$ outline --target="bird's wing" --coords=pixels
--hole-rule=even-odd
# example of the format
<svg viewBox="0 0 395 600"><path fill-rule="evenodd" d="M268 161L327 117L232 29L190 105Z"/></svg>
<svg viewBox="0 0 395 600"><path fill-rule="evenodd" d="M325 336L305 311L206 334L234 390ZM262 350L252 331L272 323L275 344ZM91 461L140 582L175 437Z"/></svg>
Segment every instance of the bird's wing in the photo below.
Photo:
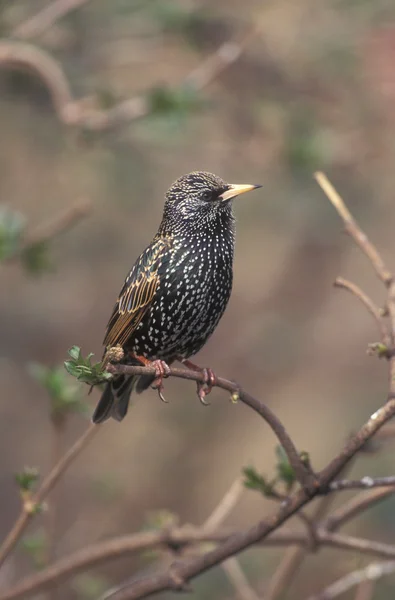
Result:
<svg viewBox="0 0 395 600"><path fill-rule="evenodd" d="M158 237L145 250L138 259L126 279L108 324L103 344L107 348L125 344L136 329L153 299L159 283L159 269L170 244L168 240Z"/></svg>

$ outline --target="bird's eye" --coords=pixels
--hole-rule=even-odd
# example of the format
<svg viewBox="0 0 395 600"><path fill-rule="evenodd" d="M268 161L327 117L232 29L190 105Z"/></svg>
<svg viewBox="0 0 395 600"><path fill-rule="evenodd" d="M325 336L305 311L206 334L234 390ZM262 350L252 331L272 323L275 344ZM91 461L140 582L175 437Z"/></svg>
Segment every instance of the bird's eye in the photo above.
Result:
<svg viewBox="0 0 395 600"><path fill-rule="evenodd" d="M202 195L203 200L207 201L211 200L212 196L212 192L208 190L207 190L203 192Z"/></svg>

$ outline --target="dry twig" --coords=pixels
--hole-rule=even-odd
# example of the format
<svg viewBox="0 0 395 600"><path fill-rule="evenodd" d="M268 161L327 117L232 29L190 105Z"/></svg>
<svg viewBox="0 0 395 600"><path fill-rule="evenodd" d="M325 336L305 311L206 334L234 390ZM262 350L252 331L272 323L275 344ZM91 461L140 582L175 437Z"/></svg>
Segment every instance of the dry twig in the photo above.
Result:
<svg viewBox="0 0 395 600"><path fill-rule="evenodd" d="M22 23L15 28L13 32L13 36L25 40L40 36L42 34L51 27L59 20L88 2L90 0L55 0L35 15Z"/></svg>
<svg viewBox="0 0 395 600"><path fill-rule="evenodd" d="M40 505L63 475L67 469L91 440L98 432L98 428L91 424L50 472L44 480L38 490L29 501L28 503L23 504L21 512L13 527L5 539L0 547L0 568L19 540L35 513L35 508Z"/></svg>

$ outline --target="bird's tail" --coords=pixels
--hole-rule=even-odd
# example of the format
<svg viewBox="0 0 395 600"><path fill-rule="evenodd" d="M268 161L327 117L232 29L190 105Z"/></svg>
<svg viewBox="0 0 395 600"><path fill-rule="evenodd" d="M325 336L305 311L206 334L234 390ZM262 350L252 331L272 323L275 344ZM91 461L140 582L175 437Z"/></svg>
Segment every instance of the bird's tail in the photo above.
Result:
<svg viewBox="0 0 395 600"><path fill-rule="evenodd" d="M92 417L93 423L97 424L101 423L111 417L120 422L126 415L128 408L131 393L135 383L135 377L123 375L120 375L107 383L103 393L96 407Z"/></svg>
<svg viewBox="0 0 395 600"><path fill-rule="evenodd" d="M93 423L98 424L103 422L111 417L118 421L122 421L127 413L130 397L134 387L137 393L140 393L148 388L154 380L155 376L148 375L136 376L119 375L107 383L93 414L92 419Z"/></svg>

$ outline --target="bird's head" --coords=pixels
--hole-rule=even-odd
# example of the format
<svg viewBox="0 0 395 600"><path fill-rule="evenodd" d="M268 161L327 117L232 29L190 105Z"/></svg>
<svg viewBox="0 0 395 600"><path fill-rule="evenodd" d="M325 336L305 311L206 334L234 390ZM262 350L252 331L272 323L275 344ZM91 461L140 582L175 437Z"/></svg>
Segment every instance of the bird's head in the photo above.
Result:
<svg viewBox="0 0 395 600"><path fill-rule="evenodd" d="M163 218L164 222L174 227L182 229L186 227L200 228L208 225L219 216L232 218L232 200L239 195L262 186L259 185L241 184L229 184L219 177L209 172L200 172L196 171L183 176L174 182L167 192Z"/></svg>

